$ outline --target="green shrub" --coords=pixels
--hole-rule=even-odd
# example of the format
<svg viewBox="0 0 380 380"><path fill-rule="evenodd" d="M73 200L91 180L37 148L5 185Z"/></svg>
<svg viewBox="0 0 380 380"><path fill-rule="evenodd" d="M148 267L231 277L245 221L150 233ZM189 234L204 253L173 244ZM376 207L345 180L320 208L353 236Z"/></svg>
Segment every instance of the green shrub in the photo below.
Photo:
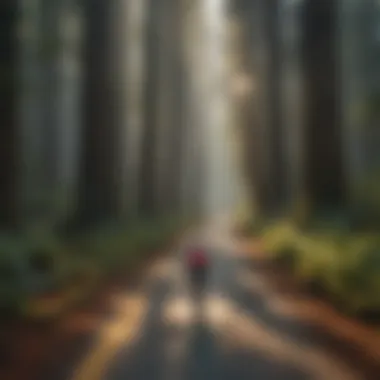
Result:
<svg viewBox="0 0 380 380"><path fill-rule="evenodd" d="M380 224L380 169L378 168L364 175L361 181L359 181L356 187L355 192L356 199L351 211L351 222L355 228L362 228L367 229L371 227L379 228Z"/></svg>
<svg viewBox="0 0 380 380"><path fill-rule="evenodd" d="M380 245L370 247L365 251L357 252L361 259L357 258L348 265L343 270L339 279L341 283L340 291L340 295L347 305L350 311L354 313L359 313L374 310L380 311Z"/></svg>
<svg viewBox="0 0 380 380"><path fill-rule="evenodd" d="M297 241L300 235L298 231L295 226L288 221L280 221L282 222L275 223L263 228L262 233L262 238L265 250L274 256L276 256L282 252L292 250L296 248Z"/></svg>
<svg viewBox="0 0 380 380"><path fill-rule="evenodd" d="M176 219L172 217L170 218L143 220L139 220L124 226L114 226L91 233L84 237L78 242L76 250L82 252L84 256L98 263L98 265L107 270L129 263L131 264L142 256L147 251L154 249L162 244L181 227L181 223Z"/></svg>
<svg viewBox="0 0 380 380"><path fill-rule="evenodd" d="M19 307L26 295L26 291L27 287L23 275L25 271L25 264L26 250L25 246L14 237L8 236L1 236L0 239L0 310L8 312L11 312Z"/></svg>
<svg viewBox="0 0 380 380"><path fill-rule="evenodd" d="M184 221L171 217L157 220L145 220L136 222L127 226L107 226L82 236L69 245L59 239L57 235L45 228L29 230L23 236L0 236L0 310L10 310L14 312L25 311L28 300L45 293L54 292L65 292L69 288L77 288L79 296L86 289L95 286L101 276L128 265L133 265L142 258L145 253L163 244L181 228Z"/></svg>
<svg viewBox="0 0 380 380"><path fill-rule="evenodd" d="M276 261L285 266L294 269L296 264L297 258L297 254L296 247L294 246L288 245L290 246L283 246L277 250L275 257Z"/></svg>
<svg viewBox="0 0 380 380"><path fill-rule="evenodd" d="M277 260L291 266L295 275L306 283L316 285L329 293L330 297L347 311L353 314L376 310L380 312L380 237L376 234L348 234L346 230L319 229L300 232L288 221L282 221L266 228L263 238L264 246L271 255Z"/></svg>
<svg viewBox="0 0 380 380"><path fill-rule="evenodd" d="M32 286L37 292L47 290L58 290L66 285L70 278L75 267L74 262L74 255L70 253L64 243L52 232L48 230L36 231L26 234L26 239L28 247L27 260L27 271L26 275Z"/></svg>

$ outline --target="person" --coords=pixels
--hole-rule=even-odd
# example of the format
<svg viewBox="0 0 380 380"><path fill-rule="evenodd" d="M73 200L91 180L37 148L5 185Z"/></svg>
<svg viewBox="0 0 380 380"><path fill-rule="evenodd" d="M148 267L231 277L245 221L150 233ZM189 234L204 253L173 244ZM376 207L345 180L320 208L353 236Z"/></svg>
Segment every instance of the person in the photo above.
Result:
<svg viewBox="0 0 380 380"><path fill-rule="evenodd" d="M187 259L187 263L190 276L190 280L193 293L196 295L200 295L204 289L206 281L209 268L209 259L206 250L202 248L198 247L192 247L188 249Z"/></svg>

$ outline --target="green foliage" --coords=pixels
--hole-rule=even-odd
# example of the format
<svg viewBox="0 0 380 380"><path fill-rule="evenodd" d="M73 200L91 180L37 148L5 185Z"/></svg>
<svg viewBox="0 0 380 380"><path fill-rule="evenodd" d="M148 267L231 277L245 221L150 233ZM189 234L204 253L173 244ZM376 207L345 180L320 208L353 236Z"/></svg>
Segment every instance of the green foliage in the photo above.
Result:
<svg viewBox="0 0 380 380"><path fill-rule="evenodd" d="M0 236L0 309L39 315L35 305L30 305L30 301L43 294L56 293L61 294L62 302L71 302L81 297L98 283L102 276L109 274L118 269L133 265L143 258L145 254L167 242L183 225L183 221L177 218L170 217L157 220L137 221L126 226L106 226L90 233L69 244L60 240L52 231L42 227L28 231L22 236Z"/></svg>
<svg viewBox="0 0 380 380"><path fill-rule="evenodd" d="M294 225L288 222L283 222L285 223L271 224L263 228L262 233L262 238L266 251L273 255L273 257L281 256L282 253L287 252L294 251L296 247L295 241L296 243L299 233Z"/></svg>
<svg viewBox="0 0 380 380"><path fill-rule="evenodd" d="M154 249L168 240L182 225L174 218L165 218L157 220L144 220L136 221L126 226L115 226L96 231L85 236L77 243L77 251L81 252L86 257L99 263L101 267L111 270L118 267L123 264L127 264L141 258L144 252Z"/></svg>
<svg viewBox="0 0 380 380"><path fill-rule="evenodd" d="M365 175L361 181L358 184L356 188L356 200L352 214L353 223L357 227L362 227L366 228L371 227L380 227L380 168Z"/></svg>
<svg viewBox="0 0 380 380"><path fill-rule="evenodd" d="M261 216L257 207L255 207L252 201L246 200L237 206L236 213L233 218L233 222L234 230L238 235L246 237L255 236L259 235L261 233L265 223L264 219Z"/></svg>
<svg viewBox="0 0 380 380"><path fill-rule="evenodd" d="M0 309L3 311L18 309L19 305L25 297L25 283L23 278L26 268L25 262L26 250L25 244L11 236L4 235L0 237Z"/></svg>
<svg viewBox="0 0 380 380"><path fill-rule="evenodd" d="M301 196L296 203L291 211L292 217L297 226L304 227L306 226L310 218L310 217L312 210L312 206L309 199L305 196Z"/></svg>
<svg viewBox="0 0 380 380"><path fill-rule="evenodd" d="M69 280L74 267L71 257L67 253L62 243L50 232L41 230L26 233L24 236L3 236L0 240L0 270L1 274L0 281L0 307L4 309L18 309L25 300L33 296L42 292L50 292L61 288L66 285Z"/></svg>
<svg viewBox="0 0 380 380"><path fill-rule="evenodd" d="M275 259L290 265L297 277L307 283L312 283L323 289L341 306L347 311L353 314L359 314L369 311L380 311L380 237L376 234L349 234L345 229L311 229L303 231L296 228L294 224L289 221L280 221L266 228L263 234L264 247Z"/></svg>

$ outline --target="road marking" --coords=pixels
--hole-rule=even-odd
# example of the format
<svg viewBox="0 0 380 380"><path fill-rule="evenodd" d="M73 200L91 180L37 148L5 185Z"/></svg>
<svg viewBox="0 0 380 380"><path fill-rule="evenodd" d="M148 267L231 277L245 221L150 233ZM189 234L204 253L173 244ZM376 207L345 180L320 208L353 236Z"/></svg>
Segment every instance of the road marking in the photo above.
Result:
<svg viewBox="0 0 380 380"><path fill-rule="evenodd" d="M137 336L140 331L143 320L143 316L147 309L147 299L141 294L129 295L123 301L123 306L120 311L119 315L110 322L106 324L100 332L96 343L93 348L78 367L71 380L100 380L104 378L104 374L108 367L109 363L115 355L121 346L130 345Z"/></svg>
<svg viewBox="0 0 380 380"><path fill-rule="evenodd" d="M214 325L217 331L219 336L223 336L225 344L232 352L236 347L240 347L244 346L253 350L253 352L261 352L270 357L274 358L280 362L286 364L291 364L308 372L311 379L325 380L329 379L340 380L357 380L362 379L362 375L351 368L334 356L308 344L298 344L289 338L279 334L276 330L268 326L239 308L232 305L225 307L226 313L223 323Z"/></svg>

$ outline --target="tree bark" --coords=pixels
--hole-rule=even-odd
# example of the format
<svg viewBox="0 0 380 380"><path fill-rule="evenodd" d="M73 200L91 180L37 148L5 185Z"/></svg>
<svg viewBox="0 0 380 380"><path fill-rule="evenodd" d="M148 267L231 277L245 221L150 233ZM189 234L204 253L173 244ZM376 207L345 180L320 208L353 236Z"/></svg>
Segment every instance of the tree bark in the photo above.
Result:
<svg viewBox="0 0 380 380"><path fill-rule="evenodd" d="M156 200L155 196L157 187L155 175L156 161L157 137L157 101L159 81L158 62L158 57L160 53L159 38L159 34L160 4L155 0L149 0L147 4L147 24L145 60L146 61L145 70L144 109L144 125L141 149L141 161L139 184L140 191L139 194L139 211L142 216L146 217L155 216L157 209Z"/></svg>
<svg viewBox="0 0 380 380"><path fill-rule="evenodd" d="M113 24L114 8L118 3L101 0L86 0L85 5L85 14L86 32L84 54L85 69L83 98L84 102L84 120L82 140L81 184L79 202L79 220L85 224L99 223L103 221L116 219L120 216L121 182L120 121L118 112L120 105L120 82L114 70L114 61L118 56L116 52L118 48L115 44Z"/></svg>
<svg viewBox="0 0 380 380"><path fill-rule="evenodd" d="M251 78L253 87L251 91L239 100L237 106L240 114L239 121L242 127L245 168L248 177L252 195L252 201L259 216L277 213L279 208L282 204L284 189L283 144L280 89L281 70L280 61L279 20L278 1L250 0L241 0L233 3L231 10L236 16L239 32L237 38L241 45L235 54L239 54L238 63L238 70L247 74L247 78Z"/></svg>
<svg viewBox="0 0 380 380"><path fill-rule="evenodd" d="M267 46L268 52L267 86L268 88L266 101L268 105L267 112L269 134L270 156L267 169L270 173L269 200L269 208L274 214L278 214L284 206L286 183L286 175L284 165L284 145L285 141L284 136L281 99L282 49L280 37L280 0L264 1L262 5L263 11L265 42Z"/></svg>
<svg viewBox="0 0 380 380"><path fill-rule="evenodd" d="M183 49L181 14L181 6L179 2L175 0L167 0L161 3L164 14L160 20L161 40L160 65L160 84L158 100L158 158L156 176L158 186L156 199L161 211L165 213L175 213L179 207L180 179L181 175L183 132L183 74L182 47Z"/></svg>
<svg viewBox="0 0 380 380"><path fill-rule="evenodd" d="M345 183L343 167L342 134L341 125L340 102L341 96L340 92L337 36L339 24L337 1L327 0L307 0L304 6L303 13L303 41L302 50L304 73L304 86L306 107L305 112L305 158L306 188L314 207L323 208L327 207L340 208L345 204Z"/></svg>
<svg viewBox="0 0 380 380"><path fill-rule="evenodd" d="M0 111L1 124L0 133L0 227L6 229L15 227L17 223L17 191L16 184L18 168L17 156L18 144L17 136L16 105L16 100L17 90L16 86L17 64L17 50L16 27L18 11L18 4L16 0L3 0L0 5L0 21L2 31L0 35Z"/></svg>

